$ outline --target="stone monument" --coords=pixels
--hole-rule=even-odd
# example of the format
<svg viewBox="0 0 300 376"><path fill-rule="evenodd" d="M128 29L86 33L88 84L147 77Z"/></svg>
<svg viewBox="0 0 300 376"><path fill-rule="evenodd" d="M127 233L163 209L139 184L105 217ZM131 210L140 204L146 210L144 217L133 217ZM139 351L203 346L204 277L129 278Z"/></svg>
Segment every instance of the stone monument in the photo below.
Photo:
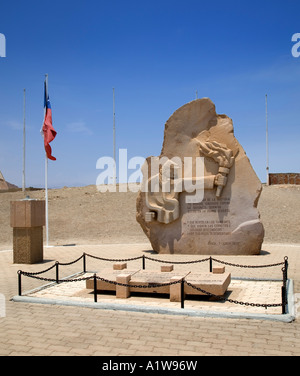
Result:
<svg viewBox="0 0 300 376"><path fill-rule="evenodd" d="M155 251L159 253L198 254L227 254L246 255L259 254L264 235L264 230L257 208L262 186L252 167L246 154L234 135L232 120L225 115L218 115L211 100L206 97L188 103L178 109L165 124L164 139L160 157L148 157L142 168L143 176L142 186L137 199L137 219Z"/></svg>

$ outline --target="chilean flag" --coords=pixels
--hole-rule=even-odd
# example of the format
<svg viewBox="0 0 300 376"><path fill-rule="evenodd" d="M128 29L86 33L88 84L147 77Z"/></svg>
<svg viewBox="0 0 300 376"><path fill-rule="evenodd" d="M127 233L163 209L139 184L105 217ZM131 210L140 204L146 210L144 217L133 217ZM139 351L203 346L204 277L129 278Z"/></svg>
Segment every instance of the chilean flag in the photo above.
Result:
<svg viewBox="0 0 300 376"><path fill-rule="evenodd" d="M56 136L57 132L55 130L52 125L52 114L51 105L49 99L47 84L46 79L44 85L45 89L44 104L44 109L45 113L43 126L41 132L43 136L44 140L44 145L46 153L48 159L55 160L57 159L52 155L52 150L50 144L51 140L52 142Z"/></svg>

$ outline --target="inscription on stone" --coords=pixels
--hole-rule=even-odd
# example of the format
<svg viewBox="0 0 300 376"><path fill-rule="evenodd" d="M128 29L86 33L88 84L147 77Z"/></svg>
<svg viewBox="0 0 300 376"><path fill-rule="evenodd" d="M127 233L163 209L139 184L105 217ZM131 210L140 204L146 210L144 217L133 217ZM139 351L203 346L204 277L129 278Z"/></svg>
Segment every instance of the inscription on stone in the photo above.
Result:
<svg viewBox="0 0 300 376"><path fill-rule="evenodd" d="M186 222L187 230L187 234L192 235L204 236L209 235L229 235L230 233L230 229L231 225L229 220L220 222L214 220L208 221L210 220L195 220L193 221L188 221Z"/></svg>
<svg viewBox="0 0 300 376"><path fill-rule="evenodd" d="M215 199L217 198L204 198L201 203L197 203L187 204L188 213L189 212L195 212L195 211L199 213L217 213L215 212L224 213L228 213L229 211L230 198L228 197L224 197L226 198Z"/></svg>

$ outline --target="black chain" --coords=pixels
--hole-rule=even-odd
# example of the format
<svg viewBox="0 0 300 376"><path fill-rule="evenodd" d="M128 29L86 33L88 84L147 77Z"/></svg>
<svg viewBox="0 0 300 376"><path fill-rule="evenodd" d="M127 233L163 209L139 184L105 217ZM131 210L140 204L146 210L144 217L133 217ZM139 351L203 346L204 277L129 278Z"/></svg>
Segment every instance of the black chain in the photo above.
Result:
<svg viewBox="0 0 300 376"><path fill-rule="evenodd" d="M223 264L236 267L247 268L258 268L271 267L283 265L285 264L285 262L281 262L272 264L264 265L246 265L236 264L228 262L227 262L213 258L211 259L214 261Z"/></svg>
<svg viewBox="0 0 300 376"><path fill-rule="evenodd" d="M61 265L65 266L73 264L77 262L84 257L84 254L82 255L78 258L75 260L68 263L64 263L58 262L59 265Z"/></svg>
<svg viewBox="0 0 300 376"><path fill-rule="evenodd" d="M282 306L282 303L274 304L262 304L256 303L242 302L235 300L219 296L208 292L186 281L184 281L187 285L203 293L204 294L208 295L222 301L227 301L231 303L249 306L258 307L263 307L267 308L268 307L275 307Z"/></svg>
<svg viewBox="0 0 300 376"><path fill-rule="evenodd" d="M176 261L160 260L146 256L138 256L133 258L121 259L112 259L104 258L85 253L75 260L68 263L62 263L57 261L54 265L42 271L38 272L27 272L28 275L38 275L46 272L50 270L56 266L56 263L60 265L65 266L73 264L77 262L85 256L88 256L92 258L104 261L115 262L122 262L138 260L144 258L152 261L161 263L178 264L190 264L199 263L207 261L212 260L219 263L231 266L245 268L257 268L272 267L282 265L284 265L288 258L289 257L285 256L285 261L277 263L265 265L248 265L236 264L220 260L210 257L203 259L199 260L187 261ZM24 273L26 272L21 272Z"/></svg>
<svg viewBox="0 0 300 376"><path fill-rule="evenodd" d="M145 285L137 285L122 283L115 281L108 280L104 278L97 276L96 275L96 279L108 283L115 285L127 287L136 288L154 288L168 286L174 285L180 283L181 283L182 279L181 277L179 280L167 283L153 283L145 282Z"/></svg>
<svg viewBox="0 0 300 376"><path fill-rule="evenodd" d="M26 272L19 270L18 273L23 274L28 276L32 276L42 274L52 269L57 265L55 264L53 265L47 269L44 270L39 272Z"/></svg>
<svg viewBox="0 0 300 376"><path fill-rule="evenodd" d="M86 253L85 255L90 257L96 259L104 261L117 262L123 262L137 260L143 258L143 256L139 256L134 258L120 259L112 259L104 258L92 255Z"/></svg>
<svg viewBox="0 0 300 376"><path fill-rule="evenodd" d="M145 259L147 259L156 262L162 263L179 264L190 264L204 262L209 260L211 258L200 259L202 260L186 261L174 261L160 260L156 259L146 256L145 255Z"/></svg>
<svg viewBox="0 0 300 376"><path fill-rule="evenodd" d="M39 277L35 274L30 273L22 271L19 271L19 274L36 279L45 281L50 282L59 282L57 283L66 282L75 282L87 280L92 278L94 277L84 277L80 278L68 279L58 280L58 281L55 279L43 277Z"/></svg>
<svg viewBox="0 0 300 376"><path fill-rule="evenodd" d="M182 278L178 280L172 282L166 283L153 283L145 282L145 285L137 285L122 283L116 281L108 280L102 277L96 276L96 279L110 284L122 286L126 287L139 288L154 288L168 286L174 285L181 282ZM26 272L19 271L19 273L25 276L31 277L36 279L45 281L50 282L58 282L54 279L43 277L39 277ZM71 279L67 279L59 280L58 283L67 282L76 282L89 280L94 278L93 274L92 276L77 278Z"/></svg>

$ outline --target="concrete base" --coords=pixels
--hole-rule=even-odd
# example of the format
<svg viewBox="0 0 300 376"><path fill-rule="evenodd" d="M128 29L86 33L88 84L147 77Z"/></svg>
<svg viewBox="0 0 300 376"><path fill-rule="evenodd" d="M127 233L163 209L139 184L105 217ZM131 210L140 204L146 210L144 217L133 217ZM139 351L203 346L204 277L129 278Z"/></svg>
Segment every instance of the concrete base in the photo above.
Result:
<svg viewBox="0 0 300 376"><path fill-rule="evenodd" d="M20 264L32 264L44 261L43 260L43 226L37 227L21 228L13 227L13 263Z"/></svg>

